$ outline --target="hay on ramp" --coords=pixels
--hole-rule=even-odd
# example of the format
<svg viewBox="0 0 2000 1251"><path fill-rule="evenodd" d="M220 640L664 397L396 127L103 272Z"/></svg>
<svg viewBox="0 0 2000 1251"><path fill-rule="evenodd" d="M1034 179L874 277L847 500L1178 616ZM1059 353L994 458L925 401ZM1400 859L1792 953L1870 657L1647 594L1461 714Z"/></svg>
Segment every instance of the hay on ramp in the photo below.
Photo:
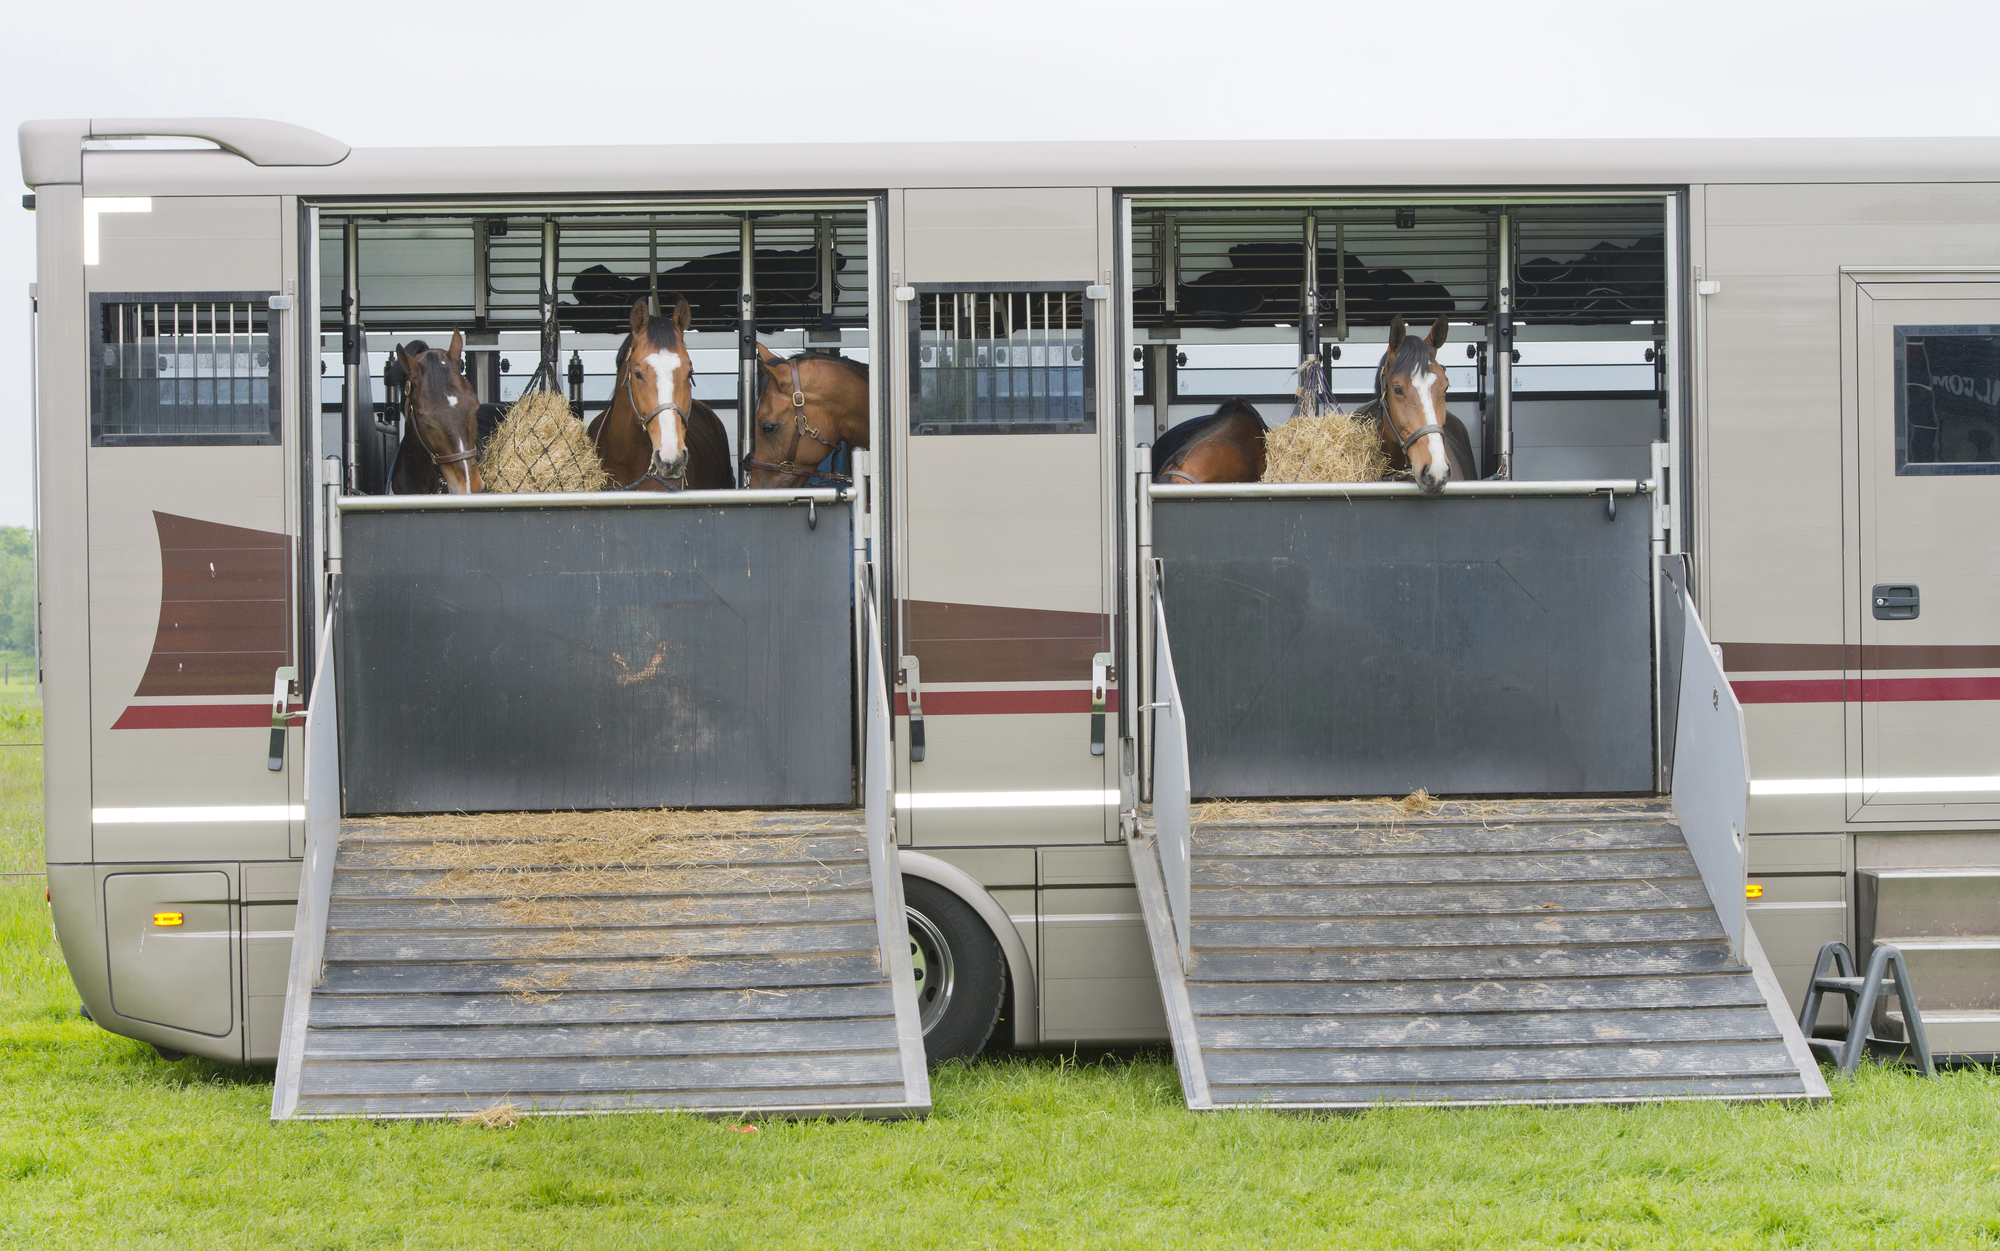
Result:
<svg viewBox="0 0 2000 1251"><path fill-rule="evenodd" d="M1265 437L1267 460L1263 483L1301 482L1340 483L1380 481L1389 469L1375 423L1357 419L1341 411L1328 390L1317 358L1302 363L1292 419L1269 430Z"/></svg>
<svg viewBox="0 0 2000 1251"><path fill-rule="evenodd" d="M484 492L498 493L595 492L609 486L609 478L583 424L575 418L566 399L552 392L534 391L516 401L482 450L479 462Z"/></svg>

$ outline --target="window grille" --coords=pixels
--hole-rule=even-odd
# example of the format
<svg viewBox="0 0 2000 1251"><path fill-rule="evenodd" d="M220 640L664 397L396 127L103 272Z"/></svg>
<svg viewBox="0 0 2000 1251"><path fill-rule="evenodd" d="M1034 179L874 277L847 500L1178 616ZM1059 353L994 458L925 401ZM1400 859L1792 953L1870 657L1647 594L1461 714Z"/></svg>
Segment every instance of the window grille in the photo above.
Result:
<svg viewBox="0 0 2000 1251"><path fill-rule="evenodd" d="M265 445L280 443L277 345L268 308L269 293L103 294L93 296L92 442L94 446Z"/></svg>
<svg viewBox="0 0 2000 1251"><path fill-rule="evenodd" d="M912 331L913 429L918 434L981 433L1087 433L1095 431L1091 309L1082 289L1030 288L1009 289L917 288Z"/></svg>

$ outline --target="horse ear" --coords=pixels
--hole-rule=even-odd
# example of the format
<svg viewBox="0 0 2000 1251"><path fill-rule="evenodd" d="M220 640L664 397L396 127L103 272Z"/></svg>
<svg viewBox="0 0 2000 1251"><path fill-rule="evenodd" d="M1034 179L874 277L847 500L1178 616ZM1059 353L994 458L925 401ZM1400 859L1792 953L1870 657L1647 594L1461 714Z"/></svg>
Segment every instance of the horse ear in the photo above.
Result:
<svg viewBox="0 0 2000 1251"><path fill-rule="evenodd" d="M680 334L685 335L691 327L692 312L690 304L684 295L677 295L673 316L674 325Z"/></svg>
<svg viewBox="0 0 2000 1251"><path fill-rule="evenodd" d="M1402 316L1397 314L1391 321L1387 345L1387 351L1391 354L1397 352L1407 335L1406 325Z"/></svg>
<svg viewBox="0 0 2000 1251"><path fill-rule="evenodd" d="M1448 333L1448 323L1445 317L1440 315L1434 323L1427 336L1427 340L1434 352L1445 344Z"/></svg>
<svg viewBox="0 0 2000 1251"><path fill-rule="evenodd" d="M636 342L644 342L649 319L648 302L644 296L634 301L631 311L630 320L631 331Z"/></svg>
<svg viewBox="0 0 2000 1251"><path fill-rule="evenodd" d="M781 358L777 357L764 343L758 342L756 346L760 361L767 367L776 369L782 363Z"/></svg>
<svg viewBox="0 0 2000 1251"><path fill-rule="evenodd" d="M449 360L455 372L463 372L464 337L461 331L455 329L448 353Z"/></svg>

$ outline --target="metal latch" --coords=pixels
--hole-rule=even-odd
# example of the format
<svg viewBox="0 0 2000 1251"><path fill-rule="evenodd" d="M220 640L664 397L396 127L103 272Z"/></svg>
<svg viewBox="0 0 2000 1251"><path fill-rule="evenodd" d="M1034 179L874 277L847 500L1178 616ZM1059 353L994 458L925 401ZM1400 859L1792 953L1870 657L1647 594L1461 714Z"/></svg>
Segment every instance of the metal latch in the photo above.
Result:
<svg viewBox="0 0 2000 1251"><path fill-rule="evenodd" d="M288 725L287 708L290 685L296 677L296 668L291 666L276 668L274 681L272 724L267 766L270 771L281 771L284 766L284 751Z"/></svg>
<svg viewBox="0 0 2000 1251"><path fill-rule="evenodd" d="M1090 749L1092 756L1103 756L1105 752L1105 715L1108 685L1113 676L1112 665L1113 657L1111 653L1098 653L1093 656L1092 688L1091 740Z"/></svg>
<svg viewBox="0 0 2000 1251"><path fill-rule="evenodd" d="M1907 584L1877 584L1871 594L1874 619L1882 620L1915 620L1920 614L1920 595L1918 586Z"/></svg>
<svg viewBox="0 0 2000 1251"><path fill-rule="evenodd" d="M909 758L912 763L922 762L925 758L925 734L921 695L919 662L917 656L907 655L901 658L901 672L898 676L905 687L910 734Z"/></svg>

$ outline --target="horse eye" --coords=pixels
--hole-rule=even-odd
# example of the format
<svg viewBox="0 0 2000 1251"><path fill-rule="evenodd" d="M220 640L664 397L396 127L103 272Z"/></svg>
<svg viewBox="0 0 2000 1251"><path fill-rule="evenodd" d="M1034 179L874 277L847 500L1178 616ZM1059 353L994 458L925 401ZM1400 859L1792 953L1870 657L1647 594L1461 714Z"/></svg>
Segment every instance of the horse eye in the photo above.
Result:
<svg viewBox="0 0 2000 1251"><path fill-rule="evenodd" d="M1404 396L1404 387L1398 385L1393 388L1395 396Z"/></svg>
<svg viewBox="0 0 2000 1251"><path fill-rule="evenodd" d="M775 432L778 427L776 422L761 422L759 424L762 431L767 434Z"/></svg>

